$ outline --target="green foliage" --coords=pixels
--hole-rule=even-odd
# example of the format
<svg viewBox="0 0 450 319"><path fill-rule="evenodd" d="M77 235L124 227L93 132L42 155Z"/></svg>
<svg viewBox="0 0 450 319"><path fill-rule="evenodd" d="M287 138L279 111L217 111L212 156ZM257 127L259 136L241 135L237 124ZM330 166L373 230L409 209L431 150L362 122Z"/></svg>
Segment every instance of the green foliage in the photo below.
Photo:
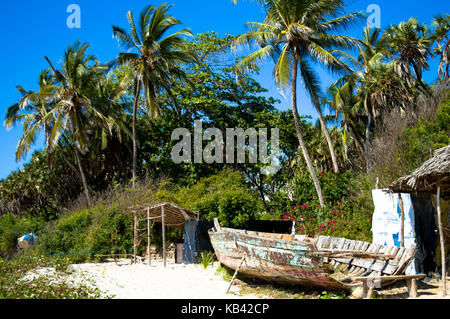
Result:
<svg viewBox="0 0 450 319"><path fill-rule="evenodd" d="M173 202L183 207L187 207L199 212L204 219L211 221L217 217L222 226L243 227L248 221L256 219L257 213L262 211L260 200L256 194L247 188L242 177L239 172L229 170L225 170L216 175L206 178L200 179L197 184L190 187L178 187L172 184L166 184L162 185L161 190L156 194L156 198L160 200L169 201Z"/></svg>
<svg viewBox="0 0 450 319"><path fill-rule="evenodd" d="M14 251L17 246L17 239L22 236L28 233L32 232L36 235L41 233L40 232L45 229L46 223L43 218L30 216L24 217L15 217L11 214L6 214L0 217L0 249L1 255L7 256Z"/></svg>
<svg viewBox="0 0 450 319"><path fill-rule="evenodd" d="M74 173L64 164L61 158L57 157L52 157L53 165L52 171L48 167L49 158L46 151L34 153L29 163L22 169L12 173L4 180L0 182L0 215L10 212L16 214L30 214L34 216L41 216L47 220L54 219L58 214L59 210L59 206L67 205L70 201L75 199L81 188Z"/></svg>
<svg viewBox="0 0 450 319"><path fill-rule="evenodd" d="M446 146L450 144L450 97L438 109L434 120L424 119L418 121L414 127L407 129L402 137L404 141L401 145L397 152L397 160L403 164L408 173L421 165L425 161L431 157L434 150Z"/></svg>
<svg viewBox="0 0 450 319"><path fill-rule="evenodd" d="M95 299L109 297L96 288L92 288L83 282L76 286L68 284L61 278L68 265L69 260L58 258L45 258L39 257L27 256L22 258L13 259L9 261L2 258L0 260L0 299ZM23 277L39 267L54 267L58 276L53 276L39 275L31 281Z"/></svg>
<svg viewBox="0 0 450 319"><path fill-rule="evenodd" d="M323 194L326 202L335 203L343 200L348 194L349 190L351 187L352 173L347 171L343 173L337 174L330 172L322 172L317 176L322 187ZM314 184L309 174L297 174L294 178L293 183L294 197L298 203L306 204L307 203L312 203L317 201L317 195L314 189Z"/></svg>
<svg viewBox="0 0 450 319"><path fill-rule="evenodd" d="M72 212L63 216L40 237L40 249L47 254L64 252L67 253L81 253L72 255L73 260L81 261L89 258L93 258L94 252L111 249L116 249L122 252L132 247L131 226L132 220L131 216L114 205L110 206L99 204L89 209L84 209ZM93 251L89 253L84 253L88 251Z"/></svg>
<svg viewBox="0 0 450 319"><path fill-rule="evenodd" d="M209 252L203 251L200 255L200 263L203 267L205 270L209 265L213 265L213 264L215 260L215 255L213 252Z"/></svg>

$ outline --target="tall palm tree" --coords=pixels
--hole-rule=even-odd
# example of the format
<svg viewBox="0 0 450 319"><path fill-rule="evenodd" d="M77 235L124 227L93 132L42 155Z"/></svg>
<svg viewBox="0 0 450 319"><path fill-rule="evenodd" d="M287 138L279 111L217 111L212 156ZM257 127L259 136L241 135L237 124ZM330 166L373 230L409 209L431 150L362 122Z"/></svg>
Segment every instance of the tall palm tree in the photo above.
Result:
<svg viewBox="0 0 450 319"><path fill-rule="evenodd" d="M435 48L435 52L441 56L438 73L439 77L445 80L449 78L450 56L450 38L449 34L450 30L450 15L446 13L445 15L439 15L433 19L433 24L435 27L433 38L437 43L437 47Z"/></svg>
<svg viewBox="0 0 450 319"><path fill-rule="evenodd" d="M273 58L275 62L274 74L276 83L279 88L285 88L291 85L291 100L295 126L300 146L309 171L314 183L321 206L325 206L321 187L316 174L302 135L297 105L297 86L298 72L311 99L319 113L319 118L334 160L335 168L337 164L331 139L325 126L318 101L321 95L319 79L312 67L312 63L318 63L327 68L332 72L350 71L349 67L330 52L334 48L349 49L353 48L358 44L358 40L350 37L336 34L352 26L361 14L359 12L343 15L344 0L307 0L303 1L287 0L267 0L262 2L265 6L267 15L263 23L255 22L249 22L250 31L236 39L235 44L256 42L261 48L240 61L236 67L240 70L250 67L254 67L255 62L269 56Z"/></svg>
<svg viewBox="0 0 450 319"><path fill-rule="evenodd" d="M50 100L53 93L53 88L51 85L51 79L50 70L46 69L41 72L39 76L39 91L35 92L31 90L27 92L22 86L16 86L22 96L19 102L8 107L4 124L9 129L14 126L20 121L23 121L23 128L24 132L18 143L16 151L16 160L20 161L30 149L31 145L33 145L40 131L44 129L45 135L45 140L47 143L50 133L52 124L50 119L44 120L45 115L48 113Z"/></svg>
<svg viewBox="0 0 450 319"><path fill-rule="evenodd" d="M129 25L129 31L113 25L113 36L117 38L121 46L128 51L119 54L117 61L120 65L126 65L132 67L134 74L133 82L134 98L132 121L133 154L132 175L132 185L135 186L137 160L136 119L140 95L143 89L148 111L154 118L161 114L157 95L160 88L164 89L176 105L176 99L172 96L170 86L173 77L185 78L185 74L181 67L182 64L190 62L193 58L185 49L185 44L183 36L193 36L187 28L166 36L167 31L182 22L167 14L170 7L163 3L159 7L155 8L151 4L141 11L137 27L131 9L127 14Z"/></svg>
<svg viewBox="0 0 450 319"><path fill-rule="evenodd" d="M380 29L365 27L363 33L362 45L361 45L357 59L342 51L336 49L335 54L350 61L355 71L351 74L345 75L330 86L330 90L334 92L335 99L331 105L337 107L344 101L338 100L344 98L351 103L350 109L352 109L353 113L357 112L356 108L364 108L367 117L365 135L365 153L366 171L370 171L370 132L378 111L376 108L377 104L373 103L370 94L368 82L377 83L371 79L377 75L378 77L382 74L383 62L387 53L386 39L383 37ZM374 84L371 89L375 90ZM351 95L356 94L354 98Z"/></svg>
<svg viewBox="0 0 450 319"><path fill-rule="evenodd" d="M81 160L80 156L86 152L88 148L88 130L93 123L101 123L111 133L116 124L113 118L102 114L94 103L92 97L99 79L104 76L106 67L99 65L95 56L86 54L89 44L81 44L78 40L73 45L69 46L65 53L63 61L60 69L56 69L50 60L45 57L53 72L53 94L52 98L53 104L52 109L45 115L44 120L53 119L53 126L48 141L47 149L51 152L56 145L60 145L62 140L64 144L68 144L73 148L85 195L88 205L91 201L86 175Z"/></svg>
<svg viewBox="0 0 450 319"><path fill-rule="evenodd" d="M428 58L433 56L431 46L433 42L428 29L424 24L420 24L417 18L412 17L408 21L404 21L397 25L392 25L385 31L384 36L389 46L389 50L390 56L394 58L397 72L406 83L411 83L411 79L413 79L411 69L412 67L416 79L419 85L426 89L426 86L422 80L423 71L429 69Z"/></svg>

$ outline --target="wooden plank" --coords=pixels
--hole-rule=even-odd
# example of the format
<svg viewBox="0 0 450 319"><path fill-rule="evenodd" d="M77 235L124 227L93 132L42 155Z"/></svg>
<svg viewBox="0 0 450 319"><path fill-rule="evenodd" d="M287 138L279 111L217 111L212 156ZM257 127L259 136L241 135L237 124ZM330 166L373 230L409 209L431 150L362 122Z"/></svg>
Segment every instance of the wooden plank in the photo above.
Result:
<svg viewBox="0 0 450 319"><path fill-rule="evenodd" d="M316 245L318 249L322 248L324 243L326 240L326 236L319 236L317 241Z"/></svg>
<svg viewBox="0 0 450 319"><path fill-rule="evenodd" d="M397 269L399 264L397 260L394 259L389 261L383 271L383 273L387 274L392 275L396 272ZM390 254L397 256L397 255L399 251L400 247L396 246L392 246L392 251L391 249Z"/></svg>
<svg viewBox="0 0 450 319"><path fill-rule="evenodd" d="M323 248L328 248L330 243L330 236L326 236L326 241L323 246Z"/></svg>
<svg viewBox="0 0 450 319"><path fill-rule="evenodd" d="M370 247L370 243L368 242L364 242L361 248L362 251L368 251L366 250Z"/></svg>
<svg viewBox="0 0 450 319"><path fill-rule="evenodd" d="M427 275L425 274L420 274L416 275L405 275L379 276L371 276L370 279L375 280L385 281L394 280L400 280L413 279L413 278L417 279L421 279L425 277ZM367 276L362 276L360 277L352 277L351 279L354 281L365 281L367 280Z"/></svg>

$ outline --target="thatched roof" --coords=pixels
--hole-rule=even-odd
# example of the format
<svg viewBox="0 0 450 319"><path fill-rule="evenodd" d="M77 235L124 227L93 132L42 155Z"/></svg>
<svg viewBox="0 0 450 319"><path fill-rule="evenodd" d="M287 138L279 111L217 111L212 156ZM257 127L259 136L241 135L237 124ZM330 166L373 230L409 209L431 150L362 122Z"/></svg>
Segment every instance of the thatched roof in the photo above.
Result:
<svg viewBox="0 0 450 319"><path fill-rule="evenodd" d="M435 193L439 184L441 187L441 197L444 199L450 199L450 145L447 146L435 151L434 156L425 162L408 176L404 176L400 178L388 187L389 190L399 194L400 192L407 193Z"/></svg>
<svg viewBox="0 0 450 319"><path fill-rule="evenodd" d="M165 221L165 225L170 226L183 226L186 220L199 220L199 213L185 208L179 207L171 203L165 202L160 202L162 203L144 204L131 207L129 208L133 213L146 216L148 210L150 217L150 219L156 222L162 222L161 216L163 208L164 209Z"/></svg>

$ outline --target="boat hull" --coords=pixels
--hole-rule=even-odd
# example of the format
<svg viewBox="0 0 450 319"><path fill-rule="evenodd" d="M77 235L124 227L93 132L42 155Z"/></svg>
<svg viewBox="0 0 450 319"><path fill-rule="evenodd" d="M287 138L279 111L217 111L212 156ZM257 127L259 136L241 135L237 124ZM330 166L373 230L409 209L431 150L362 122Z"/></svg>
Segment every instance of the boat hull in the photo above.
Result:
<svg viewBox="0 0 450 319"><path fill-rule="evenodd" d="M211 242L213 246L218 259L221 263L235 271L244 255L245 258L239 270L239 273L249 276L272 282L297 285L312 286L330 289L348 289L346 285L330 277L331 270L327 265L322 263L322 259L312 255L312 244L307 241L290 240L271 237L271 234L262 235L257 235L253 232L247 232L222 228L220 231L210 231Z"/></svg>

